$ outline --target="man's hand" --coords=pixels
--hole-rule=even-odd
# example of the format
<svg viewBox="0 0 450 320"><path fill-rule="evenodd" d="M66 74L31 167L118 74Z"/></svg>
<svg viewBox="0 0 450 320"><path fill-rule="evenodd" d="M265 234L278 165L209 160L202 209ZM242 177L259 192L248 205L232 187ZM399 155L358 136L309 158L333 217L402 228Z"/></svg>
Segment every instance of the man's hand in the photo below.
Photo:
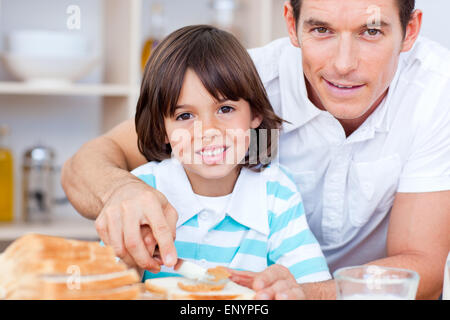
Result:
<svg viewBox="0 0 450 320"><path fill-rule="evenodd" d="M110 195L95 222L96 229L104 243L111 246L114 250L116 255L129 265L149 270L154 272L158 272L162 263L170 267L176 263L177 257L174 241L178 216L175 210L168 202L164 195L140 181L131 181L120 186ZM158 245L161 256L163 260L153 257L156 245Z"/></svg>
<svg viewBox="0 0 450 320"><path fill-rule="evenodd" d="M230 280L247 287L256 291L255 299L267 300L269 299L284 300L288 299L297 300L301 300L305 299L305 294L293 276L287 268L283 266L274 264L261 272L239 271L228 269L231 274Z"/></svg>

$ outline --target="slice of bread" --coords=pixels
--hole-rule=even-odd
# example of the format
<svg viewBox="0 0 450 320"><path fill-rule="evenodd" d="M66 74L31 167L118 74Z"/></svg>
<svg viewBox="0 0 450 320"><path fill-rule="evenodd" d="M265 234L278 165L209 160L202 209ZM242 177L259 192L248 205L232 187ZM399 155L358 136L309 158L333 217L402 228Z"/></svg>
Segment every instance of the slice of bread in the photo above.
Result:
<svg viewBox="0 0 450 320"><path fill-rule="evenodd" d="M29 234L18 239L10 245L0 257L0 298L9 299L134 299L138 297L143 288L139 281L139 277L136 270L127 268L125 264L117 260L111 247L102 246L97 242L70 240L58 237L34 234Z"/></svg>
<svg viewBox="0 0 450 320"><path fill-rule="evenodd" d="M212 288L197 281L179 277L163 277L161 278L147 279L145 282L145 286L146 290L152 293L155 298L170 300L249 300L254 299L255 293L254 291L246 287L241 286L231 281L226 282L222 289L218 289L216 284ZM193 290L193 288L199 289L201 290Z"/></svg>
<svg viewBox="0 0 450 320"><path fill-rule="evenodd" d="M23 287L17 289L21 290L13 290L5 299L18 300L133 300L139 298L143 290L141 284L133 284L119 287L115 287L103 290L65 290L59 291L39 290Z"/></svg>
<svg viewBox="0 0 450 320"><path fill-rule="evenodd" d="M82 274L102 274L123 271L127 269L126 265L116 261L114 252L112 248L108 246L101 246L98 242L71 240L51 236L35 234L27 234L13 242L2 254L2 259L7 266L8 262L14 264L14 272L21 273L30 273L46 274L51 273L64 274L72 266L77 266ZM4 270L0 264L0 271Z"/></svg>

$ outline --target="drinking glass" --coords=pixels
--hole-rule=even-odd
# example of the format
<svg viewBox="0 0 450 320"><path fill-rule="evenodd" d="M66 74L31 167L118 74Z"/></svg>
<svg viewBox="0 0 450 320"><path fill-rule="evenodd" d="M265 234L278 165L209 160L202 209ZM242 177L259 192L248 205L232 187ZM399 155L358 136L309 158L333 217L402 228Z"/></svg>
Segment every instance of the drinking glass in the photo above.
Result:
<svg viewBox="0 0 450 320"><path fill-rule="evenodd" d="M450 300L450 251L445 265L444 276L444 282L442 299L445 300Z"/></svg>
<svg viewBox="0 0 450 320"><path fill-rule="evenodd" d="M342 268L335 271L333 275L336 283L337 295L337 300L413 300L415 299L420 277L417 272L411 270L370 265L371 266L358 266Z"/></svg>

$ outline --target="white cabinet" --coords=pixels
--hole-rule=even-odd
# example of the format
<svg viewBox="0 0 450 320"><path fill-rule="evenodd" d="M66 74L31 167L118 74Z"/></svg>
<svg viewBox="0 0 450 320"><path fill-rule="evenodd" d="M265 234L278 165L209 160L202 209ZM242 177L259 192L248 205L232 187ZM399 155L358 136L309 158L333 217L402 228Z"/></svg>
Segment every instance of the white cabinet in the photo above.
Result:
<svg viewBox="0 0 450 320"><path fill-rule="evenodd" d="M91 41L96 48L97 54L101 56L101 64L98 68L98 77L67 86L55 87L38 87L8 79L0 79L0 95L21 96L34 96L33 101L37 102L45 96L88 97L97 97L101 99L100 103L102 107L101 121L99 131L104 132L121 121L132 116L139 90L140 71L139 66L140 43L139 41L141 0L135 0L123 1L119 0L77 1L81 15L81 26L80 31L72 31L88 34ZM51 29L64 30L64 22L67 17L64 9L71 5L71 1L42 0L32 3L28 1L2 0L2 9L0 18L2 22L3 38L8 30L38 27ZM36 23L23 26L11 22L8 18L11 14L16 15L20 12L28 16L28 19L35 19ZM55 12L48 17L55 22L48 26L41 22L52 8L53 2L59 12ZM40 10L30 16L29 11L40 2L41 4ZM89 15L90 10L94 10L95 14ZM9 22L15 25L4 25ZM87 26L84 31L84 23ZM2 72L4 78L6 73Z"/></svg>

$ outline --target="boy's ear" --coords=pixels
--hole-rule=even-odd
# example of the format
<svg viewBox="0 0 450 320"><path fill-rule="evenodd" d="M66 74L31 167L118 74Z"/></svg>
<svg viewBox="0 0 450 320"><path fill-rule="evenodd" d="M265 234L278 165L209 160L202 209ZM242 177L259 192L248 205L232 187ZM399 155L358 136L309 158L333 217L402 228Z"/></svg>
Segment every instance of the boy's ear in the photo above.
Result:
<svg viewBox="0 0 450 320"><path fill-rule="evenodd" d="M295 21L294 12L289 0L284 3L284 17L287 29L291 43L296 47L300 48L300 45L297 34L297 21Z"/></svg>
<svg viewBox="0 0 450 320"><path fill-rule="evenodd" d="M259 127L262 122L263 119L261 115L257 114L253 117L253 118L251 122L251 129L255 129Z"/></svg>

